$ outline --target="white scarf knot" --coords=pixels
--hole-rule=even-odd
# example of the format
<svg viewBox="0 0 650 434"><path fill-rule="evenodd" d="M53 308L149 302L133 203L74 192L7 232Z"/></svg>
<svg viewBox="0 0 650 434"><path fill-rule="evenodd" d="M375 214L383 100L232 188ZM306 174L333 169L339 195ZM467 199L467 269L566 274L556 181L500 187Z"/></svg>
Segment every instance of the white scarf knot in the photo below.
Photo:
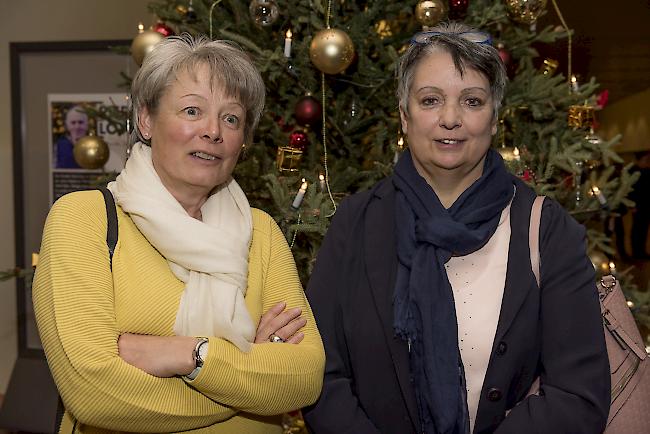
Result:
<svg viewBox="0 0 650 434"><path fill-rule="evenodd" d="M256 332L255 327L246 307L244 298L247 287L249 249L252 236L252 215L250 206L244 193L234 179L225 182L207 200L201 208L202 221L190 217L181 205L163 185L153 166L150 147L139 142L134 145L125 167L115 181L108 185L118 204L131 218L143 235L168 261L171 271L186 284L181 300L174 327L174 334L185 336L215 336L227 339L243 351L249 351Z"/></svg>

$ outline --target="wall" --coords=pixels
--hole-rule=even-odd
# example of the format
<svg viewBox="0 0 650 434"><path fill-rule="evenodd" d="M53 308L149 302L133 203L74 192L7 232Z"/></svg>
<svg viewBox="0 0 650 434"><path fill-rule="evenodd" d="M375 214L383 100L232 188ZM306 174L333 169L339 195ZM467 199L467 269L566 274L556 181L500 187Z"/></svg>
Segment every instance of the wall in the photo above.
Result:
<svg viewBox="0 0 650 434"><path fill-rule="evenodd" d="M0 179L0 238L2 242L0 250L0 270L10 269L15 265L14 248L14 226L11 113L10 88L9 42L57 41L119 39L130 39L136 34L138 21L152 25L153 16L145 7L151 0L59 0L45 2L41 0L0 0L0 96ZM0 394L5 393L17 353L17 335L15 285L14 281L0 282Z"/></svg>
<svg viewBox="0 0 650 434"><path fill-rule="evenodd" d="M597 118L601 125L599 131L603 138L609 139L618 134L622 134L622 139L615 148L618 153L634 152L644 150L650 150L650 112L647 107L650 107L650 88L642 92L634 94L605 107L602 111L596 114Z"/></svg>

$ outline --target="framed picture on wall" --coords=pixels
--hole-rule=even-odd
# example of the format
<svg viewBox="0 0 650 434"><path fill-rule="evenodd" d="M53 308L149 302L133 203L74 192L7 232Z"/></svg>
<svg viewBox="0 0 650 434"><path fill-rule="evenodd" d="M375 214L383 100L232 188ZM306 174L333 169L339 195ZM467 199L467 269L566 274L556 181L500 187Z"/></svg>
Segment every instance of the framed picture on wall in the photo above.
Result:
<svg viewBox="0 0 650 434"><path fill-rule="evenodd" d="M126 136L109 131L108 124L97 117L88 114L102 105L112 104L123 108L126 117L126 92L123 75L130 76L138 69L127 50L118 47L129 47L131 40L111 40L104 41L42 42L10 43L15 223L15 249L17 266L24 269L32 265L32 253L37 253L40 247L43 225L53 201L65 192L91 187L94 179L112 172L119 172L126 157ZM23 279L17 279L17 302L19 357L44 357L34 319L31 296L31 284ZM108 146L109 157L102 167L85 168L78 165L73 152L74 145L82 132L87 136L93 134L103 139Z"/></svg>
<svg viewBox="0 0 650 434"><path fill-rule="evenodd" d="M49 134L50 199L51 204L66 193L94 186L99 180L111 178L120 172L126 162L128 141L126 133L101 117L93 114L101 112L103 108L114 107L124 121L128 118L128 96L124 94L48 94Z"/></svg>

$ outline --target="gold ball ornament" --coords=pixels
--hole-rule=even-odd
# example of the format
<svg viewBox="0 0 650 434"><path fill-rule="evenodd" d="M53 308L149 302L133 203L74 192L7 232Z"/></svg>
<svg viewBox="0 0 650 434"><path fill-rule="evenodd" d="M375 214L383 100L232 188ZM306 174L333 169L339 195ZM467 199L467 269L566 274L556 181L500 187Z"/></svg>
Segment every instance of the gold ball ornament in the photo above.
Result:
<svg viewBox="0 0 650 434"><path fill-rule="evenodd" d="M353 42L346 32L338 29L325 29L316 33L311 41L310 50L310 58L313 64L321 71L327 74L337 74L342 72L352 63L355 53Z"/></svg>
<svg viewBox="0 0 650 434"><path fill-rule="evenodd" d="M522 24L531 25L535 23L541 14L546 10L547 0L506 0L505 3L508 16L514 21Z"/></svg>
<svg viewBox="0 0 650 434"><path fill-rule="evenodd" d="M100 137L92 135L81 137L74 145L73 150L73 155L76 162L84 169L97 169L102 168L109 158L109 148L106 142Z"/></svg>
<svg viewBox="0 0 650 434"><path fill-rule="evenodd" d="M434 26L444 19L447 15L448 10L446 1L438 0L425 0L418 3L415 8L415 17L420 24L425 27L430 27Z"/></svg>
<svg viewBox="0 0 650 434"><path fill-rule="evenodd" d="M162 34L152 30L145 30L141 32L133 39L130 50L133 58L137 65L141 66L146 55L152 50L154 46L164 38Z"/></svg>

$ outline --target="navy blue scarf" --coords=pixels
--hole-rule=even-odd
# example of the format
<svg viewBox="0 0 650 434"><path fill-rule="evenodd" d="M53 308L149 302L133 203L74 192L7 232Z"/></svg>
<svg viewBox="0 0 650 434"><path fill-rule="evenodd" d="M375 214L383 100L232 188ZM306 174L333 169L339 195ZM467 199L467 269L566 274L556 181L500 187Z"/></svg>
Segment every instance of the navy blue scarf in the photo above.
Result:
<svg viewBox="0 0 650 434"><path fill-rule="evenodd" d="M514 190L512 177L507 170L500 155L495 150L488 150L482 176L463 192L449 209L445 209L434 191L418 173L413 163L410 151L405 152L396 165L393 180L396 190L396 213L398 268L394 299L394 329L397 335L409 342L411 370L423 433L428 434L464 434L469 432L469 424L464 373L458 345L458 328L453 293L443 265L452 257L466 255L479 249L486 244L497 228L501 213L511 200Z"/></svg>

